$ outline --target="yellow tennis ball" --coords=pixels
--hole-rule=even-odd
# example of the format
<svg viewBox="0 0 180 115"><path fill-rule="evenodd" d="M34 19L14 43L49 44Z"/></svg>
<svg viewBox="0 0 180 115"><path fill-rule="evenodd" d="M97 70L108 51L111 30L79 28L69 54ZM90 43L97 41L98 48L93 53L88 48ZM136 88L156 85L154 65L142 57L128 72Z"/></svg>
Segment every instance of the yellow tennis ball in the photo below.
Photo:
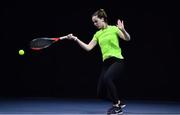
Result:
<svg viewBox="0 0 180 115"><path fill-rule="evenodd" d="M25 53L23 49L19 50L19 55L24 55Z"/></svg>

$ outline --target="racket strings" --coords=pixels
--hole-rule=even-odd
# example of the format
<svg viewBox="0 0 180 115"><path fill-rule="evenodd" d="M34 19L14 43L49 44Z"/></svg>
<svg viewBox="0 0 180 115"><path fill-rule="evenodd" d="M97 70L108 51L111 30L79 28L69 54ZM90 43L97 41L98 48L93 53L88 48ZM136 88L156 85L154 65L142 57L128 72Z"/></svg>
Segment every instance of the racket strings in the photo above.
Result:
<svg viewBox="0 0 180 115"><path fill-rule="evenodd" d="M32 41L31 40L30 47L33 48L45 48L51 45L54 41L50 40L41 39L37 39Z"/></svg>

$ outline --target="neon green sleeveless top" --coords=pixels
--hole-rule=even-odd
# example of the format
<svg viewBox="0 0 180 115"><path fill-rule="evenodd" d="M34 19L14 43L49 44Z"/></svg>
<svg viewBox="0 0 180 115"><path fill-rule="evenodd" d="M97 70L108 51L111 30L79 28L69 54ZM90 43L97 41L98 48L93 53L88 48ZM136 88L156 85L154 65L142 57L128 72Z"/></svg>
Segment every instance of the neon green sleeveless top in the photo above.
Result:
<svg viewBox="0 0 180 115"><path fill-rule="evenodd" d="M119 45L119 41L118 34L120 30L119 31L118 27L109 25L107 28L103 29L101 29L94 34L93 39L93 40L97 41L97 42L99 45L101 50L102 56L103 61L107 59L107 58L114 57L121 59L124 59L123 55L122 57L122 52L120 47Z"/></svg>

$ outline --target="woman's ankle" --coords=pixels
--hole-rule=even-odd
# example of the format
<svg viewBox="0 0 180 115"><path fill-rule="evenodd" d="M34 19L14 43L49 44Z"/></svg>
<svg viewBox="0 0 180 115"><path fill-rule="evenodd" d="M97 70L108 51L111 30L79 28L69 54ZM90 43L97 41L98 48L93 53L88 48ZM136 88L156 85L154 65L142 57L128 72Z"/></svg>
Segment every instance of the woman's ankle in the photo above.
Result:
<svg viewBox="0 0 180 115"><path fill-rule="evenodd" d="M120 105L121 101L119 99L118 102L112 105L115 107L120 107Z"/></svg>

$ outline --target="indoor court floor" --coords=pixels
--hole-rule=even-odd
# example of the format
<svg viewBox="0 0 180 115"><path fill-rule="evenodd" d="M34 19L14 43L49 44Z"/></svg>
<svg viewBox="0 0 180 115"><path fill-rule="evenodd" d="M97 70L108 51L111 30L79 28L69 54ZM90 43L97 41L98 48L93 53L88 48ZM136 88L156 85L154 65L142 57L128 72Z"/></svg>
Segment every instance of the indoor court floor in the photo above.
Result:
<svg viewBox="0 0 180 115"><path fill-rule="evenodd" d="M88 114L106 115L107 108L108 109L111 105L111 103L107 101L94 99L72 99L42 98L26 98L20 99L1 99L0 102L0 115L10 115L15 114L17 115L22 114L20 115L26 114L30 115L31 114L45 115L49 114L60 115L72 115L85 114L90 115ZM125 100L126 106L123 110L124 110L124 115L174 115L180 115L180 102L174 101L167 101L147 100Z"/></svg>

